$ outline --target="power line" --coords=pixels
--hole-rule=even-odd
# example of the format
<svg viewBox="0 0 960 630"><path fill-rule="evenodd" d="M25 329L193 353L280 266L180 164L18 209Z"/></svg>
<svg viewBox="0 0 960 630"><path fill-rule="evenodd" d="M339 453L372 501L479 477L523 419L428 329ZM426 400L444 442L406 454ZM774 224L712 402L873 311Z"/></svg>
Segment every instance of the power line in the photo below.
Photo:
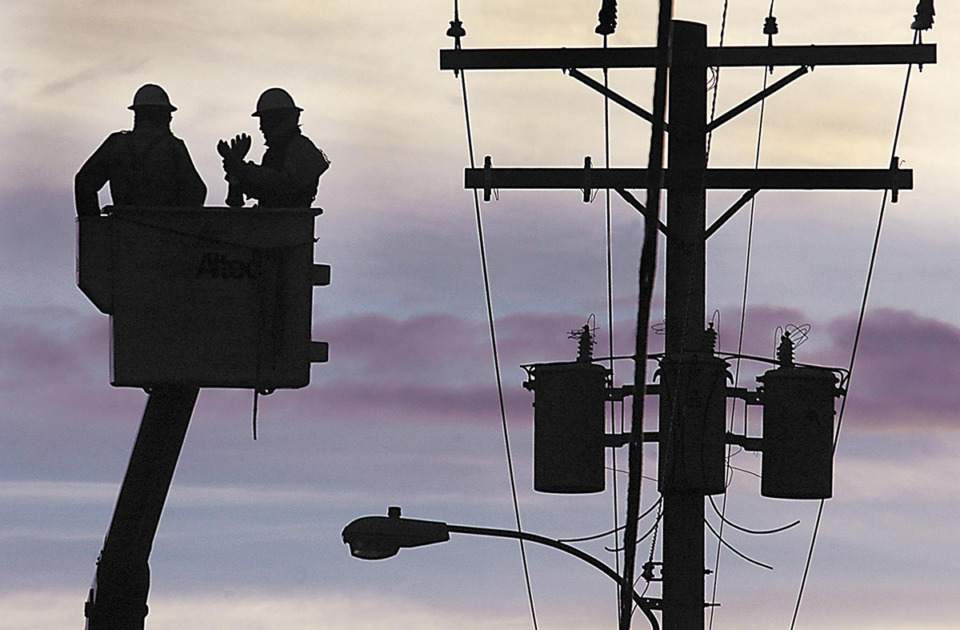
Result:
<svg viewBox="0 0 960 630"><path fill-rule="evenodd" d="M612 380L614 372L614 335L613 290L612 233L611 190L605 189L605 196L606 288L607 295L608 350L610 358L608 362ZM612 478L612 503L614 526L613 536L620 530L619 517L618 484L616 471L617 467L617 449L611 449L611 458L613 471ZM611 164L610 131L609 97L605 92L604 99L604 137L605 167L609 169ZM611 419L610 425L613 433L617 432L615 413L615 404L612 400L609 406ZM604 88L609 90L609 69L604 67L603 72ZM620 553L614 555L616 573L620 575ZM608 34L603 34L603 48L608 48ZM621 433L623 428L621 423Z"/></svg>
<svg viewBox="0 0 960 630"><path fill-rule="evenodd" d="M849 395L849 384L852 379L855 361L861 337L867 304L876 262L888 198L888 191L884 189L868 268L848 370L848 379L847 393L843 398L838 416L836 432L833 445L833 455L835 456L841 430L844 413ZM811 565L826 500L820 499L818 512L812 535L790 628L794 630ZM908 64L891 151L891 165L895 165L898 159L896 155L902 124L913 64ZM920 36L920 30L916 30L913 43L918 44Z"/></svg>
<svg viewBox="0 0 960 630"><path fill-rule="evenodd" d="M496 335L488 268L478 191L474 189L473 194L485 296L486 306L498 394L499 407L507 461L517 531L522 533L522 528L517 487L506 417L502 380ZM465 73L460 74L469 158L471 168L475 168L475 161ZM524 542L521 538L519 543L531 616L534 630L538 629L536 613L529 569ZM455 22L459 24L458 4L455 0ZM459 48L459 35L456 43Z"/></svg>

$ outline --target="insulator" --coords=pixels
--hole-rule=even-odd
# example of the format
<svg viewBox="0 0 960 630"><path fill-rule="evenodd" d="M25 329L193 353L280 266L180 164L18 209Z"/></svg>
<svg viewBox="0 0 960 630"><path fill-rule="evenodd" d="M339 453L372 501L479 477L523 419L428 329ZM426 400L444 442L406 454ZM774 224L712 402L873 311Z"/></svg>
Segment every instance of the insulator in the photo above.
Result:
<svg viewBox="0 0 960 630"><path fill-rule="evenodd" d="M794 365L794 350L795 346L791 338L789 332L785 332L781 337L780 343L777 349L777 358L782 367L790 367Z"/></svg>
<svg viewBox="0 0 960 630"><path fill-rule="evenodd" d="M449 22L450 26L446 32L446 36L454 38L458 40L463 37L466 36L466 32L462 25L462 23L458 18Z"/></svg>
<svg viewBox="0 0 960 630"><path fill-rule="evenodd" d="M598 15L599 24L594 31L598 34L606 36L614 33L617 25L617 7L616 0L604 0Z"/></svg>
<svg viewBox="0 0 960 630"><path fill-rule="evenodd" d="M765 19L763 30L763 34L770 36L777 35L779 32L777 22L775 17L771 15Z"/></svg>
<svg viewBox="0 0 960 630"><path fill-rule="evenodd" d="M585 324L581 329L572 333L578 340L578 353L577 362L592 362L593 358L593 347L595 344L594 338L589 328L589 325Z"/></svg>
<svg viewBox="0 0 960 630"><path fill-rule="evenodd" d="M911 25L912 30L928 30L932 28L934 21L935 12L933 0L920 0L917 5L913 23Z"/></svg>

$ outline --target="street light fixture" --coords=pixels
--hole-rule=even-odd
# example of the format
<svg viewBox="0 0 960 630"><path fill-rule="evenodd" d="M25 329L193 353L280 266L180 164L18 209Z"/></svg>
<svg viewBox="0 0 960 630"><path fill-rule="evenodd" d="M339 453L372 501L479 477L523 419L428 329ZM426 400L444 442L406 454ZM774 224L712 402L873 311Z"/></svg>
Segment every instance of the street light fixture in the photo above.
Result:
<svg viewBox="0 0 960 630"><path fill-rule="evenodd" d="M443 522L401 518L401 507L388 507L388 516L367 516L352 521L342 530L342 540L349 546L351 555L360 559L373 560L385 559L396 555L400 549L428 545L448 541L450 533L518 539L552 547L581 559L599 570L619 584L622 580L615 571L595 557L571 545L539 535L522 531L449 524ZM653 630L659 630L659 623L652 611L660 607L660 601L642 596L632 589L632 599L650 622Z"/></svg>
<svg viewBox="0 0 960 630"><path fill-rule="evenodd" d="M400 517L401 507L389 507L387 517L372 516L356 519L345 527L342 533L343 542L349 545L351 555L360 559L375 560L390 558L397 554L401 548L415 547L449 541L449 526L444 522L419 520Z"/></svg>

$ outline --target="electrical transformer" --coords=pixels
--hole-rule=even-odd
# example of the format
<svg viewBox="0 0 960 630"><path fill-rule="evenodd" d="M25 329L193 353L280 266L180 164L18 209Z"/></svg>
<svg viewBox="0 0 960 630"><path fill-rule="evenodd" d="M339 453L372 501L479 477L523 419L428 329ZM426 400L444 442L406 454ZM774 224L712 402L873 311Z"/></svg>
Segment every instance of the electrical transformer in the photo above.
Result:
<svg viewBox="0 0 960 630"><path fill-rule="evenodd" d="M719 494L725 492L725 446L726 384L729 366L726 361L709 354L685 353L665 357L660 364L660 421L659 488L662 493L676 493Z"/></svg>
<svg viewBox="0 0 960 630"><path fill-rule="evenodd" d="M527 367L531 379L524 385L534 391L534 488L537 492L574 494L602 492L605 487L605 405L610 371L603 366L584 361L538 364Z"/></svg>
<svg viewBox="0 0 960 630"><path fill-rule="evenodd" d="M825 369L787 365L768 371L757 379L762 383L763 426L761 494L766 497L792 499L825 499L832 497L833 465L833 449L834 399L840 394L835 373Z"/></svg>

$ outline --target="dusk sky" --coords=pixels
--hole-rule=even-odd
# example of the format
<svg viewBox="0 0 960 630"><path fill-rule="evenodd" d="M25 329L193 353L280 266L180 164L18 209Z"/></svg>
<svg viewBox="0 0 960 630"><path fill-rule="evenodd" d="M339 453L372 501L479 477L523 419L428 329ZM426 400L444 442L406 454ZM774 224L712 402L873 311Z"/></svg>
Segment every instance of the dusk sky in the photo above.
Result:
<svg viewBox="0 0 960 630"><path fill-rule="evenodd" d="M302 128L333 162L320 183L316 259L332 266L332 284L315 292L313 338L330 342L330 363L313 367L310 387L260 398L259 440L251 440L251 391L202 390L154 546L148 628L386 630L533 628L517 543L464 536L376 563L351 558L339 532L352 519L402 505L405 516L489 527L516 528L492 358L472 194L463 188L463 168L469 165L460 81L438 67L454 2L274 1L4 0L0 33L0 466L0 630L80 628L86 596L146 400L143 390L109 385L109 321L76 289L73 175L110 132L131 127L130 99L142 83L162 84L177 108L171 128L185 142L208 188L207 206L223 206L226 188L215 144L242 131L254 137L250 158L259 161L264 146L251 111L264 88L284 86L303 109ZM960 240L957 101L960 72L958 15L942 2L926 42L938 44L938 64L913 69L897 155L914 172L915 188L889 204L835 463L834 497L827 502L796 628L922 630L955 629L960 612L957 528L960 512ZM577 347L566 335L595 314L602 355L608 346L604 192L585 205L579 192L505 191L482 208L509 433L524 530L566 540L604 532L616 526L612 491L586 496L539 495L532 490L532 402L520 364L574 359ZM746 354L774 356L777 327L811 325L798 361L847 367L883 194L879 192L761 192L757 197L744 336ZM766 167L887 168L907 69L903 66L819 67L767 100L759 163ZM495 166L577 166L604 161L603 98L559 71L475 72L466 73L476 159L491 155ZM714 629L790 628L818 502L765 499L759 496L760 455L743 452L734 456L725 516L746 529L771 529L801 520L784 534L752 535L726 528L728 543L774 570L757 567L722 549L718 573L705 581L708 601L717 578ZM461 0L465 47L602 46L594 31L600 0ZM916 0L782 1L773 5L780 31L774 45L909 43ZM614 628L616 585L593 568L556 550L527 546L537 623L544 630ZM717 312L721 351L737 350L749 213L744 209L709 241L707 315ZM612 204L614 354L632 353L642 217L616 198ZM710 166L752 168L757 148L758 106L713 134ZM647 123L611 105L611 165L645 167L650 132ZM619 2L619 25L610 46L654 46L657 2ZM724 45L761 45L769 1L729 1ZM717 86L718 115L761 89L763 68L723 69ZM675 18L707 23L709 44L719 44L723 0L676 0ZM611 87L650 108L652 70L611 70ZM717 218L743 191L710 194L708 219ZM581 546L613 566L614 537ZM739 384L752 389L765 366L744 363ZM616 364L615 383L632 383L632 365ZM661 264L652 321L663 318ZM656 483L643 485L643 510L657 501ZM718 542L706 531L707 564L713 570ZM656 446L646 447L645 474L656 474ZM641 563L651 554L649 538L637 550ZM795 69L776 67L772 81Z"/></svg>

